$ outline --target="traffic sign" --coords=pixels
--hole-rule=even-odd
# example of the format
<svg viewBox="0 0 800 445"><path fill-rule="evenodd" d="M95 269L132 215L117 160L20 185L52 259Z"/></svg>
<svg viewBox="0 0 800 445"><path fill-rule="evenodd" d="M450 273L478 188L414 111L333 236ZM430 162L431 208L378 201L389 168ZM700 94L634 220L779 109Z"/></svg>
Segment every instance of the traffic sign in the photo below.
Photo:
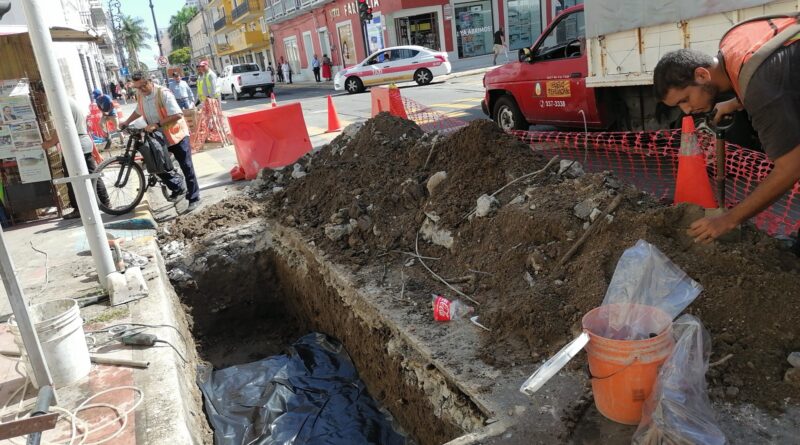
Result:
<svg viewBox="0 0 800 445"><path fill-rule="evenodd" d="M122 67L120 70L120 74L124 76L128 76L129 75L129 71L127 67Z"/></svg>
<svg viewBox="0 0 800 445"><path fill-rule="evenodd" d="M168 60L166 56L160 56L158 59L158 66L163 68L168 66Z"/></svg>

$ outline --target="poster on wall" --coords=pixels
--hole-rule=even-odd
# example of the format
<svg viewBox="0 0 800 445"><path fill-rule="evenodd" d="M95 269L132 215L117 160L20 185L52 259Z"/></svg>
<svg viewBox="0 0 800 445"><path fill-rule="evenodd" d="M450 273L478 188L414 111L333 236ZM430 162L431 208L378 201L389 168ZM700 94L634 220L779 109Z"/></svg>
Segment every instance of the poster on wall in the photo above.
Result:
<svg viewBox="0 0 800 445"><path fill-rule="evenodd" d="M356 54L356 50L353 36L352 27L350 24L338 27L337 29L340 45L340 50L342 55L343 65L347 67L357 64Z"/></svg>
<svg viewBox="0 0 800 445"><path fill-rule="evenodd" d="M0 97L0 109L2 109L2 118L4 123L23 121L36 121L36 116L28 95L26 95Z"/></svg>
<svg viewBox="0 0 800 445"><path fill-rule="evenodd" d="M13 140L11 135L9 126L7 125L0 124L0 159L11 158L15 156L14 151L13 153L14 147Z"/></svg>
<svg viewBox="0 0 800 445"><path fill-rule="evenodd" d="M45 152L41 147L37 148L19 151L16 151L16 160L19 171L20 179L22 183L29 183L47 181L51 179L49 167Z"/></svg>
<svg viewBox="0 0 800 445"><path fill-rule="evenodd" d="M13 142L15 150L25 150L33 148L37 148L41 149L42 139L36 121L29 121L13 123L8 125Z"/></svg>
<svg viewBox="0 0 800 445"><path fill-rule="evenodd" d="M372 20L367 25L367 33L369 41L369 53L371 54L385 48L385 45L383 35L383 29L382 18L380 14L375 14Z"/></svg>

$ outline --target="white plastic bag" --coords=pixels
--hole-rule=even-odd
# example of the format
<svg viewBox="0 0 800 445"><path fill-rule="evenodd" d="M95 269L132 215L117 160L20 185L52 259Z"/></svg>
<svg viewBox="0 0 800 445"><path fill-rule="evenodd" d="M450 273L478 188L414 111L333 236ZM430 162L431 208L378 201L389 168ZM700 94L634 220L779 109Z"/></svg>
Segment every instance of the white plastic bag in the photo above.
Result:
<svg viewBox="0 0 800 445"><path fill-rule="evenodd" d="M607 338L613 338L621 340L634 340L645 339L666 329L668 323L654 330L652 321L641 319L643 313L636 305L653 306L665 312L671 321L687 307L699 294L703 288L676 265L655 246L643 240L639 240L634 246L626 250L620 258L602 304L616 304L629 307L630 311L616 310L609 320L608 336L601 332L597 333ZM619 332L625 332L626 338L618 338Z"/></svg>
<svg viewBox="0 0 800 445"><path fill-rule="evenodd" d="M711 352L711 338L698 318L690 315L683 315L673 323L673 332L676 342L672 355L664 362L659 372L654 390L644 404L642 420L632 439L634 445L658 445L662 444L687 445L722 445L727 443L724 435L716 423L714 412L707 394L707 386L705 378Z"/></svg>

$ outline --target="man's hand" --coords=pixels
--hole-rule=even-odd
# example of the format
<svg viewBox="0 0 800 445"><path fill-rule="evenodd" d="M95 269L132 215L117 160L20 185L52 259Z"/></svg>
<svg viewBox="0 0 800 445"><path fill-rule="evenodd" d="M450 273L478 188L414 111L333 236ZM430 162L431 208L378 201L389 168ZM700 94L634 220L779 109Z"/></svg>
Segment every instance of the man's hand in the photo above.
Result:
<svg viewBox="0 0 800 445"><path fill-rule="evenodd" d="M150 124L145 127L145 131L148 132L152 132L158 129L159 125L157 124Z"/></svg>
<svg viewBox="0 0 800 445"><path fill-rule="evenodd" d="M715 113L712 122L715 125L719 124L720 121L724 116L733 114L733 113L742 109L742 105L737 98L734 98L729 100L717 103L714 108Z"/></svg>
<svg viewBox="0 0 800 445"><path fill-rule="evenodd" d="M731 217L730 213L726 213L719 216L713 217L704 217L692 223L686 233L695 238L695 242L699 243L708 244L719 237L734 229L739 223Z"/></svg>

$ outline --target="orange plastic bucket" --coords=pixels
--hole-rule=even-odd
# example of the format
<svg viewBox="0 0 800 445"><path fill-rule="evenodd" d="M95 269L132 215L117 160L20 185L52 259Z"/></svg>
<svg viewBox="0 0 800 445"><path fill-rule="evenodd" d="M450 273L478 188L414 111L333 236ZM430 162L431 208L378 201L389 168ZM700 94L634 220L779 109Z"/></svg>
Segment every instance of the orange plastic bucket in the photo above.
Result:
<svg viewBox="0 0 800 445"><path fill-rule="evenodd" d="M590 340L586 347L593 392L596 406L600 413L609 419L623 424L636 425L641 421L643 403L651 393L660 367L671 353L674 343L671 327L672 318L665 312L652 306L638 305L609 304L593 309L584 316L582 322L584 331L589 334ZM635 319L656 335L642 340L619 340L612 337L626 338L626 332L618 332L610 328L614 325L615 317L628 313L628 319Z"/></svg>

